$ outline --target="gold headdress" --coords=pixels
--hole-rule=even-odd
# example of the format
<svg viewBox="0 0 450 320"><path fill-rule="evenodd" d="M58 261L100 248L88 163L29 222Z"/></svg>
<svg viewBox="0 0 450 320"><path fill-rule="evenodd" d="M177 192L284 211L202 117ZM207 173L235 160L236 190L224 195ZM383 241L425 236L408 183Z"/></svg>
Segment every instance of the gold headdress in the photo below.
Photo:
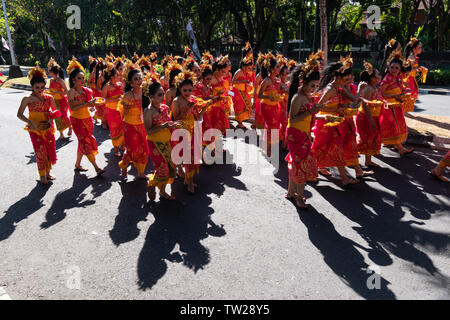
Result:
<svg viewBox="0 0 450 320"><path fill-rule="evenodd" d="M396 40L393 38L387 43L386 47L389 46L391 46L393 48L395 44Z"/></svg>
<svg viewBox="0 0 450 320"><path fill-rule="evenodd" d="M417 38L413 37L411 37L409 42L408 44L412 47L415 43L419 41Z"/></svg>
<svg viewBox="0 0 450 320"><path fill-rule="evenodd" d="M159 83L159 81L157 77L153 74L150 73L145 76L142 86L143 94L148 97L150 98L149 91L150 86L151 86L155 83Z"/></svg>
<svg viewBox="0 0 450 320"><path fill-rule="evenodd" d="M89 56L89 65L95 62L97 62L99 61L95 58L91 56Z"/></svg>
<svg viewBox="0 0 450 320"><path fill-rule="evenodd" d="M106 57L106 61L109 62L114 63L114 59L116 58L112 55L112 52L109 56L107 53Z"/></svg>
<svg viewBox="0 0 450 320"><path fill-rule="evenodd" d="M203 74L204 71L208 69L212 71L212 67L207 61L203 61L201 65L200 66L201 73Z"/></svg>
<svg viewBox="0 0 450 320"><path fill-rule="evenodd" d="M150 55L150 61L152 62L156 61L158 56L156 52L152 52Z"/></svg>
<svg viewBox="0 0 450 320"><path fill-rule="evenodd" d="M217 58L217 61L218 65L223 66L223 65L227 65L229 63L229 59L227 54L226 56L221 56Z"/></svg>
<svg viewBox="0 0 450 320"><path fill-rule="evenodd" d="M252 50L250 43L251 42L246 42L245 46L242 50L242 51L246 51L247 52L251 50Z"/></svg>
<svg viewBox="0 0 450 320"><path fill-rule="evenodd" d="M59 64L55 61L53 57L51 57L50 62L49 60L47 67L48 65L48 69L50 69L55 66L59 69L61 68Z"/></svg>
<svg viewBox="0 0 450 320"><path fill-rule="evenodd" d="M174 82L177 88L178 87L179 87L181 83L185 81L186 80L191 80L195 86L197 80L194 73L190 71L185 71L183 72L182 72L176 76Z"/></svg>
<svg viewBox="0 0 450 320"><path fill-rule="evenodd" d="M126 63L125 61L125 68L122 75L122 78L125 83L129 83L128 77L130 72L130 71L135 70L139 70L140 72L139 66L135 64L130 60L127 59Z"/></svg>
<svg viewBox="0 0 450 320"><path fill-rule="evenodd" d="M208 51L207 51L205 52L204 52L202 56L202 60L208 60L209 62L213 62L214 60L214 58L212 54Z"/></svg>
<svg viewBox="0 0 450 320"><path fill-rule="evenodd" d="M168 64L173 61L173 57L171 55L167 55L162 59L161 64L162 65L164 65L166 63Z"/></svg>
<svg viewBox="0 0 450 320"><path fill-rule="evenodd" d="M84 72L84 70L83 66L79 63L75 57L73 57L71 61L70 59L67 69L67 74L69 74L69 76L74 69L79 69Z"/></svg>
<svg viewBox="0 0 450 320"><path fill-rule="evenodd" d="M142 67L144 66L148 66L148 68L151 64L149 58L144 55L142 55L140 59L137 62L138 65Z"/></svg>
<svg viewBox="0 0 450 320"><path fill-rule="evenodd" d="M401 50L395 50L397 51L393 51L387 60L387 65L391 65L389 64L395 59L399 59L403 65L404 61L405 63L405 59L402 54Z"/></svg>
<svg viewBox="0 0 450 320"><path fill-rule="evenodd" d="M316 55L317 60L324 60L325 58L325 54L323 50L318 50L315 55Z"/></svg>
<svg viewBox="0 0 450 320"><path fill-rule="evenodd" d="M281 65L286 66L288 61L287 58L283 57L285 56L281 54L277 54L276 58L278 63Z"/></svg>
<svg viewBox="0 0 450 320"><path fill-rule="evenodd" d="M372 75L374 71L372 64L368 62L365 60L364 59L363 63L365 70L366 71L367 71L369 75Z"/></svg>
<svg viewBox="0 0 450 320"><path fill-rule="evenodd" d="M276 57L270 52L268 54L267 53L263 62L262 62L264 67L267 69L270 69L270 63L272 59L275 59L276 61Z"/></svg>
<svg viewBox="0 0 450 320"><path fill-rule="evenodd" d="M135 51L134 54L132 58L133 61L136 62L141 58L139 56Z"/></svg>
<svg viewBox="0 0 450 320"><path fill-rule="evenodd" d="M165 77L168 78L170 77L170 73L174 70L178 70L182 71L183 67L179 64L175 62L177 61L172 61L172 63L169 63L169 64L165 71Z"/></svg>
<svg viewBox="0 0 450 320"><path fill-rule="evenodd" d="M262 66L262 62L265 60L266 56L266 55L260 52L258 55L257 61L257 65L260 66Z"/></svg>
<svg viewBox="0 0 450 320"><path fill-rule="evenodd" d="M339 62L340 64L341 62L342 66L338 71L339 73L343 73L348 69L353 67L353 60L351 57L351 52L348 56L344 57L341 56Z"/></svg>
<svg viewBox="0 0 450 320"><path fill-rule="evenodd" d="M39 63L40 62L36 62L36 67L32 68L28 73L28 79L30 80L33 78L45 78L47 77L44 69L40 68Z"/></svg>
<svg viewBox="0 0 450 320"><path fill-rule="evenodd" d="M116 58L115 58L114 62L114 66L118 67L116 66L120 63L124 63L124 59L122 57L118 57Z"/></svg>
<svg viewBox="0 0 450 320"><path fill-rule="evenodd" d="M320 64L318 60L318 56L315 54L311 54L304 64L301 68L301 72L300 73L299 78L304 80L310 76L312 72L316 71L319 72L320 70Z"/></svg>
<svg viewBox="0 0 450 320"><path fill-rule="evenodd" d="M191 49L187 46L185 46L184 49L184 53L187 57L191 52Z"/></svg>
<svg viewBox="0 0 450 320"><path fill-rule="evenodd" d="M289 68L295 67L297 64L297 62L296 61L291 59L292 60L289 60L287 64Z"/></svg>
<svg viewBox="0 0 450 320"><path fill-rule="evenodd" d="M245 65L249 65L253 64L253 54L249 53L247 56L242 59L242 61Z"/></svg>
<svg viewBox="0 0 450 320"><path fill-rule="evenodd" d="M189 57L189 59L188 57L185 61L185 66L186 68L189 64L194 63L195 63L195 60Z"/></svg>

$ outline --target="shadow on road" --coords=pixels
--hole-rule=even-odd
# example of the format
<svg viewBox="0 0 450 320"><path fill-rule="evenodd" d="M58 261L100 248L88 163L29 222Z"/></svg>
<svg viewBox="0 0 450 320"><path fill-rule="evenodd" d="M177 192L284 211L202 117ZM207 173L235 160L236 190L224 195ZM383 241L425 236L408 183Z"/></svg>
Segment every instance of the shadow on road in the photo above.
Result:
<svg viewBox="0 0 450 320"><path fill-rule="evenodd" d="M0 219L0 241L6 240L8 238L12 235L15 229L15 225L21 221L27 218L34 213L44 206L43 202L43 198L49 189L49 186L43 186L39 181L35 187L31 190L29 194L12 205L5 211L5 215Z"/></svg>
<svg viewBox="0 0 450 320"><path fill-rule="evenodd" d="M88 206L95 204L96 201L92 199L85 200L87 193L83 192L89 187L93 187L91 193L94 199L102 195L106 191L111 188L111 182L101 177L88 178L86 175L75 172L72 187L57 194L53 201L53 202L46 214L46 221L41 224L41 229L46 229L62 221L66 216L66 211L73 208L85 208Z"/></svg>
<svg viewBox="0 0 450 320"><path fill-rule="evenodd" d="M388 288L389 282L380 275L379 282L380 286L379 289L369 289L368 284L369 277L374 273L370 270L366 270L369 266L364 260L363 255L355 248L359 248L367 251L370 250L349 239L344 237L337 232L331 221L312 207L307 212L298 210L300 219L308 229L308 234L312 244L323 254L324 261L343 282L363 298L368 299L396 299L395 294Z"/></svg>
<svg viewBox="0 0 450 320"><path fill-rule="evenodd" d="M223 225L217 225L210 216L215 212L212 206L212 199L209 195L214 194L220 197L228 186L243 191L248 191L244 184L235 177L240 175L240 170L234 165L221 165L208 167L204 166L200 168L199 186L196 190L195 196L188 195L183 182L178 178L172 187L177 200L172 202L165 200L150 204L150 211L155 220L148 230L144 246L139 256L137 269L139 286L141 290L151 289L166 273L169 262L182 264L195 272L205 267L210 261L209 249L200 242L210 236L219 237L225 236L226 232Z"/></svg>

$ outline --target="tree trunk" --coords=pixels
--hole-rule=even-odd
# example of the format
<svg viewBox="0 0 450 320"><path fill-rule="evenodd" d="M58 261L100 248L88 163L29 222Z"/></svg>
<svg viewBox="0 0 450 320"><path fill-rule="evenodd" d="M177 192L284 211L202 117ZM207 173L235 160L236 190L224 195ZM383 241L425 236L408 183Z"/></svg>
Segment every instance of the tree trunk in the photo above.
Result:
<svg viewBox="0 0 450 320"><path fill-rule="evenodd" d="M282 16L281 15L278 6L275 6L275 11L277 19L282 31L283 39L282 51L283 55L287 56L288 55L289 45L289 35L286 23ZM300 37L301 39L301 34Z"/></svg>
<svg viewBox="0 0 450 320"><path fill-rule="evenodd" d="M326 1L327 0L320 0L320 13L321 33L321 48L324 52L324 65L327 65L328 47L328 37L327 22Z"/></svg>

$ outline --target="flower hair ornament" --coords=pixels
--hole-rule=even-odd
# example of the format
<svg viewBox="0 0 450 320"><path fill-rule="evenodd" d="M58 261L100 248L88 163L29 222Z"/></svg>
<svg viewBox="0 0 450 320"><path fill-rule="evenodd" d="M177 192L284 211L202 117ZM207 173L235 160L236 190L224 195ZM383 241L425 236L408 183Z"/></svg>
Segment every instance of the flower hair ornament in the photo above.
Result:
<svg viewBox="0 0 450 320"><path fill-rule="evenodd" d="M338 71L338 72L342 74L343 73L350 68L354 67L353 66L353 60L350 53L348 56L344 57L341 56L339 62L340 64L341 62L342 66Z"/></svg>
<svg viewBox="0 0 450 320"><path fill-rule="evenodd" d="M39 62L36 62L36 66L29 71L28 74L28 79L30 80L34 78L47 78L46 74L44 69L43 69L39 66Z"/></svg>
<svg viewBox="0 0 450 320"><path fill-rule="evenodd" d="M214 58L212 54L209 51L205 51L207 52L204 52L202 56L202 60L206 60L210 63L214 61Z"/></svg>
<svg viewBox="0 0 450 320"><path fill-rule="evenodd" d="M412 47L415 43L419 41L417 38L413 37L411 37L409 42L408 44Z"/></svg>
<svg viewBox="0 0 450 320"><path fill-rule="evenodd" d="M158 77L157 79L154 74L150 74L150 73L145 76L142 86L143 93L145 96L150 98L149 91L150 86L151 86L156 83L159 83Z"/></svg>
<svg viewBox="0 0 450 320"><path fill-rule="evenodd" d="M173 57L171 55L167 55L162 59L161 64L162 65L166 64L164 63L170 64L168 63L173 62Z"/></svg>
<svg viewBox="0 0 450 320"><path fill-rule="evenodd" d="M184 48L184 52L186 56L189 56L192 51L188 46L185 46Z"/></svg>
<svg viewBox="0 0 450 320"><path fill-rule="evenodd" d="M150 55L150 60L151 62L155 62L156 61L158 56L156 52L152 52Z"/></svg>
<svg viewBox="0 0 450 320"><path fill-rule="evenodd" d="M223 66L228 64L229 63L229 59L227 54L226 56L221 56L217 58L218 64L218 65Z"/></svg>
<svg viewBox="0 0 450 320"><path fill-rule="evenodd" d="M284 57L285 56L281 54L277 54L276 59L279 64L283 66L287 66L288 60L288 59Z"/></svg>
<svg viewBox="0 0 450 320"><path fill-rule="evenodd" d="M190 71L185 71L183 72L182 72L175 77L175 83L176 87L179 87L183 82L187 80L191 80L195 86L196 82L196 78L194 73Z"/></svg>
<svg viewBox="0 0 450 320"><path fill-rule="evenodd" d="M68 72L66 73L70 75L73 70L78 69L79 69L84 72L84 70L83 66L79 63L75 57L73 57L70 61L69 59L69 63L66 71Z"/></svg>
<svg viewBox="0 0 450 320"><path fill-rule="evenodd" d="M151 64L149 58L147 57L143 54L139 60L138 59L137 64L141 67L145 66L149 67Z"/></svg>
<svg viewBox="0 0 450 320"><path fill-rule="evenodd" d="M141 58L139 56L135 51L134 54L132 58L133 61L136 62Z"/></svg>
<svg viewBox="0 0 450 320"><path fill-rule="evenodd" d="M113 63L108 61L107 63L106 61L106 67L104 71L105 76L107 74L111 74L111 72L115 67Z"/></svg>
<svg viewBox="0 0 450 320"><path fill-rule="evenodd" d="M320 72L320 64L317 58L317 55L313 54L311 54L309 58L306 60L305 64L301 67L301 71L299 75L299 80L303 80L307 78L311 75L311 73L315 71Z"/></svg>
<svg viewBox="0 0 450 320"><path fill-rule="evenodd" d="M116 57L114 61L114 66L116 66L121 63L124 63L124 61L122 57Z"/></svg>
<svg viewBox="0 0 450 320"><path fill-rule="evenodd" d="M244 64L245 65L252 65L253 63L253 54L249 53L247 56L242 59L242 61Z"/></svg>
<svg viewBox="0 0 450 320"><path fill-rule="evenodd" d="M317 60L321 61L319 60L324 60L325 58L325 54L323 50L318 50L315 55L316 55L317 59Z"/></svg>
<svg viewBox="0 0 450 320"><path fill-rule="evenodd" d="M139 66L134 63L130 60L127 60L125 63L125 68L122 75L122 78L124 82L130 84L130 82L128 79L129 73L133 70L139 70L140 72Z"/></svg>
<svg viewBox="0 0 450 320"><path fill-rule="evenodd" d="M200 66L201 73L204 74L202 73L206 70L211 70L212 72L212 67L207 61L203 61Z"/></svg>
<svg viewBox="0 0 450 320"><path fill-rule="evenodd" d="M169 63L169 64L165 71L165 76L166 78L170 78L170 73L174 70L178 70L182 71L183 69L183 67L179 64L175 62L177 61L172 61L172 63Z"/></svg>
<svg viewBox="0 0 450 320"><path fill-rule="evenodd" d="M364 59L363 64L366 72L367 71L369 75L370 77L374 72L374 70L372 64L368 62L365 60Z"/></svg>
<svg viewBox="0 0 450 320"><path fill-rule="evenodd" d="M391 64L391 62L395 59L401 60L402 64L405 62L405 59L402 54L401 50L395 50L397 51L393 51L387 60L387 65Z"/></svg>
<svg viewBox="0 0 450 320"><path fill-rule="evenodd" d="M265 58L263 62L262 62L264 67L268 70L270 69L270 63L272 59L276 60L275 56L270 52L265 56Z"/></svg>
<svg viewBox="0 0 450 320"><path fill-rule="evenodd" d="M48 69L51 69L53 67L57 67L59 71L59 69L61 69L60 65L55 61L53 57L51 57L50 62L49 60L47 67L48 65Z"/></svg>
<svg viewBox="0 0 450 320"><path fill-rule="evenodd" d="M247 52L252 50L250 43L251 42L246 42L245 47L241 50Z"/></svg>
<svg viewBox="0 0 450 320"><path fill-rule="evenodd" d="M298 64L297 63L296 61L291 59L291 60L288 61L287 66L290 68L294 67Z"/></svg>
<svg viewBox="0 0 450 320"><path fill-rule="evenodd" d="M396 41L393 37L387 44L386 47L390 46L392 49L394 46Z"/></svg>
<svg viewBox="0 0 450 320"><path fill-rule="evenodd" d="M262 66L262 62L265 60L266 56L267 55L260 52L258 55L257 61L257 65L260 66Z"/></svg>

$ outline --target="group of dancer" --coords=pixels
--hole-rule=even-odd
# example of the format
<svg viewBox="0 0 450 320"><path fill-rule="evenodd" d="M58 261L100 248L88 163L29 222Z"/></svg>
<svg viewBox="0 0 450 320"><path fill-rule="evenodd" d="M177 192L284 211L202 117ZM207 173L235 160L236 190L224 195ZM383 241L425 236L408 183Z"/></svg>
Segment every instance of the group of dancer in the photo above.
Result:
<svg viewBox="0 0 450 320"><path fill-rule="evenodd" d="M99 176L105 172L96 164L97 142L93 134L94 123L100 121L103 128L109 131L122 176L126 179L130 165L136 166L139 179L148 179L148 194L151 201L156 199L156 188L160 189L160 197L171 200L176 198L165 190L178 177L182 178L189 193L195 193L194 176L198 174L202 155L194 152L195 126L201 120L201 133L215 128L223 133L230 128L230 115L233 110L238 128L247 129L243 122L254 118L253 130L263 129L267 155L271 155L275 143L288 149L289 188L286 196L300 208L308 208L303 193L306 182L317 180L319 172L326 176L331 175L327 168L334 167L338 168L343 187L358 183L364 176L373 175L374 171L364 171L359 164L359 155L364 155L366 167L378 167L371 157L380 154L382 144L395 147L402 156L414 151L403 146L407 136L407 130L404 114L413 110L418 95L417 74L425 81L427 69L418 65L418 56L421 52L421 42L414 38L405 47L405 60L399 43L393 39L386 45L384 62L386 66L385 76L365 60L359 85L354 84L352 56L342 57L338 62L325 66L323 52L319 51L300 64L281 55L259 54L255 61L250 43L243 48L239 69L232 76L229 56L214 57L206 51L200 61L196 61L192 50L186 47L184 56L165 56L159 64L157 53L139 56L135 53L131 59L109 55L104 58L89 58L89 78L75 57L68 63L69 89L65 83L63 70L52 58L49 63L50 87L46 89L45 71L38 66L28 73L33 92L22 100L18 113L18 118L26 122L36 156L40 180L44 185L55 179L49 171L56 162L54 119L62 140L66 129L69 137L74 132L78 140L77 160L74 167L74 171L88 171L81 164L83 156L87 157ZM191 161L173 162L172 149L179 143L190 143ZM180 141L172 141L174 130L183 128L190 133ZM207 142L201 136L200 141L214 156L214 138ZM154 173L147 177L145 171L149 157L153 163ZM348 177L345 167L354 167L356 178ZM432 174L443 179L438 167ZM29 110L29 118L23 115L27 106ZM448 165L448 153L444 162ZM278 136L271 134L278 131Z"/></svg>

